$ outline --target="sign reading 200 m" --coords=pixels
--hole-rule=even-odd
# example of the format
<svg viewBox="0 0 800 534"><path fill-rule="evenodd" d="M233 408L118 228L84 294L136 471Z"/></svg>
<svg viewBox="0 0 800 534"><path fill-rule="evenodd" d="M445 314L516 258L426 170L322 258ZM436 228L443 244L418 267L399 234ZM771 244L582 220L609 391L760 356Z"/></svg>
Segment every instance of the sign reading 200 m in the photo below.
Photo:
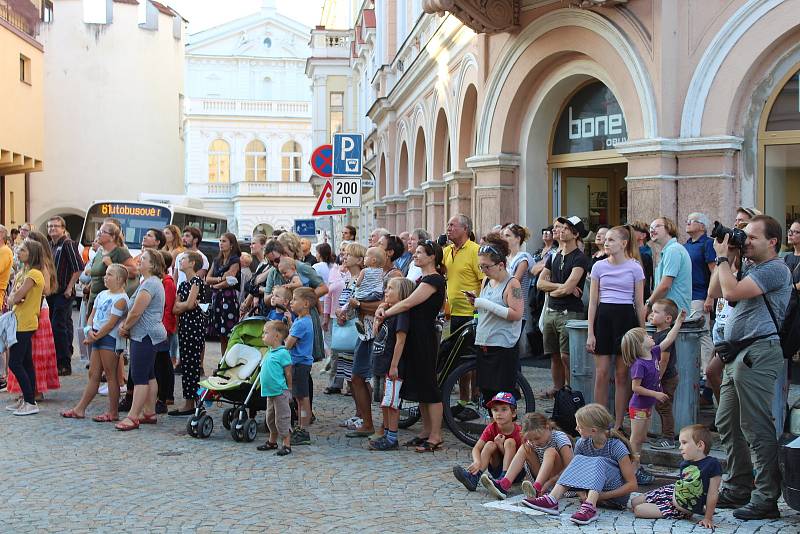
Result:
<svg viewBox="0 0 800 534"><path fill-rule="evenodd" d="M600 82L594 82L580 89L572 98L562 113L557 124L553 146L553 155L613 149L616 144L627 140L627 132L625 120L620 105L610 89Z"/></svg>

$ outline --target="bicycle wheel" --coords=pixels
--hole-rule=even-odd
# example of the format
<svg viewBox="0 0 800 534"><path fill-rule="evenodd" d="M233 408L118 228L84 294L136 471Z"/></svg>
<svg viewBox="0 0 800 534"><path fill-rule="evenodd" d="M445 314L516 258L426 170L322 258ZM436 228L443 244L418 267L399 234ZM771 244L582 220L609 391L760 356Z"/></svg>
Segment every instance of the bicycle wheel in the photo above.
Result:
<svg viewBox="0 0 800 534"><path fill-rule="evenodd" d="M398 428L406 429L418 422L421 416L418 403L411 401L401 400L399 412Z"/></svg>
<svg viewBox="0 0 800 534"><path fill-rule="evenodd" d="M446 425L459 440L470 446L474 446L484 429L491 422L491 414L484 406L484 400L480 399L476 402L463 403L460 398L459 379L476 369L476 363L473 359L457 367L446 379L442 387L442 391L444 407L443 414ZM531 387L526 378L520 373L517 377L516 383L517 411L517 419L521 418L522 414L535 411L535 398Z"/></svg>

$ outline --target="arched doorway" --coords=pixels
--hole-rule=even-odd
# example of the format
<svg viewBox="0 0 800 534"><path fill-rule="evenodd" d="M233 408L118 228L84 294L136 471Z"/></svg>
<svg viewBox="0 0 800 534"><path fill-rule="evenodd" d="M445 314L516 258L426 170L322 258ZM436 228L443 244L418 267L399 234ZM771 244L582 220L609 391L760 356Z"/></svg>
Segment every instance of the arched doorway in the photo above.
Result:
<svg viewBox="0 0 800 534"><path fill-rule="evenodd" d="M764 108L759 127L759 147L758 151L759 170L758 203L765 213L774 217L788 228L794 220L800 219L800 105L800 65L798 65L777 85L779 89L771 95Z"/></svg>

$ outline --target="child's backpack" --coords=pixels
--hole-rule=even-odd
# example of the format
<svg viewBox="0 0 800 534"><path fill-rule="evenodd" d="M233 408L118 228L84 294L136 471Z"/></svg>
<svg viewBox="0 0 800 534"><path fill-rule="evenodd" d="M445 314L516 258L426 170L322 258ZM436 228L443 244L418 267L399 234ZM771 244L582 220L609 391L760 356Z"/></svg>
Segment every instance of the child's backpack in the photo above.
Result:
<svg viewBox="0 0 800 534"><path fill-rule="evenodd" d="M578 435L576 427L575 415L578 409L585 405L585 401L583 395L580 391L573 390L567 385L555 393L554 398L554 404L551 419L565 432L575 437Z"/></svg>

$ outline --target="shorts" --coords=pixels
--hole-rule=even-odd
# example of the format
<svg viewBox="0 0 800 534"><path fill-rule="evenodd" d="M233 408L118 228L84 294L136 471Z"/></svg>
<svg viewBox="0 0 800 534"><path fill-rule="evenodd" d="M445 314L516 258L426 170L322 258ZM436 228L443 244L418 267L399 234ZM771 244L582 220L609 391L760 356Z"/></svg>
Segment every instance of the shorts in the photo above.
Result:
<svg viewBox="0 0 800 534"><path fill-rule="evenodd" d="M358 301L363 302L374 302L383 300L384 295L383 291L373 291L369 292L361 293L357 290L354 296Z"/></svg>
<svg viewBox="0 0 800 534"><path fill-rule="evenodd" d="M352 368L352 376L358 376L366 380L372 376L372 350L373 340L363 340L359 339L354 352Z"/></svg>
<svg viewBox="0 0 800 534"><path fill-rule="evenodd" d="M594 354L599 355L619 355L622 337L630 330L640 326L634 306L630 304L617 304L599 303L594 325L594 330L596 342Z"/></svg>
<svg viewBox="0 0 800 534"><path fill-rule="evenodd" d="M570 353L568 332L566 326L567 321L584 319L584 313L575 311L559 311L546 308L543 311L543 345L545 354L549 354L562 353L566 354Z"/></svg>
<svg viewBox="0 0 800 534"><path fill-rule="evenodd" d="M628 412L630 420L644 420L650 418L652 412L652 408L629 407Z"/></svg>
<svg viewBox="0 0 800 534"><path fill-rule="evenodd" d="M117 344L117 339L110 334L108 334L103 337L95 341L92 345L92 350L98 350L115 351Z"/></svg>
<svg viewBox="0 0 800 534"><path fill-rule="evenodd" d="M292 395L296 398L306 398L310 396L309 387L309 380L311 368L311 365L305 364L292 364Z"/></svg>
<svg viewBox="0 0 800 534"><path fill-rule="evenodd" d="M661 513L663 518L670 519L681 519L688 518L692 515L678 509L673 502L673 497L675 485L671 484L652 490L644 495L645 502L656 505Z"/></svg>
<svg viewBox="0 0 800 534"><path fill-rule="evenodd" d="M154 368L155 358L157 350L149 336L145 336L141 341L131 339L130 346L130 373L134 386L139 385L147 385L149 381L155 379Z"/></svg>

